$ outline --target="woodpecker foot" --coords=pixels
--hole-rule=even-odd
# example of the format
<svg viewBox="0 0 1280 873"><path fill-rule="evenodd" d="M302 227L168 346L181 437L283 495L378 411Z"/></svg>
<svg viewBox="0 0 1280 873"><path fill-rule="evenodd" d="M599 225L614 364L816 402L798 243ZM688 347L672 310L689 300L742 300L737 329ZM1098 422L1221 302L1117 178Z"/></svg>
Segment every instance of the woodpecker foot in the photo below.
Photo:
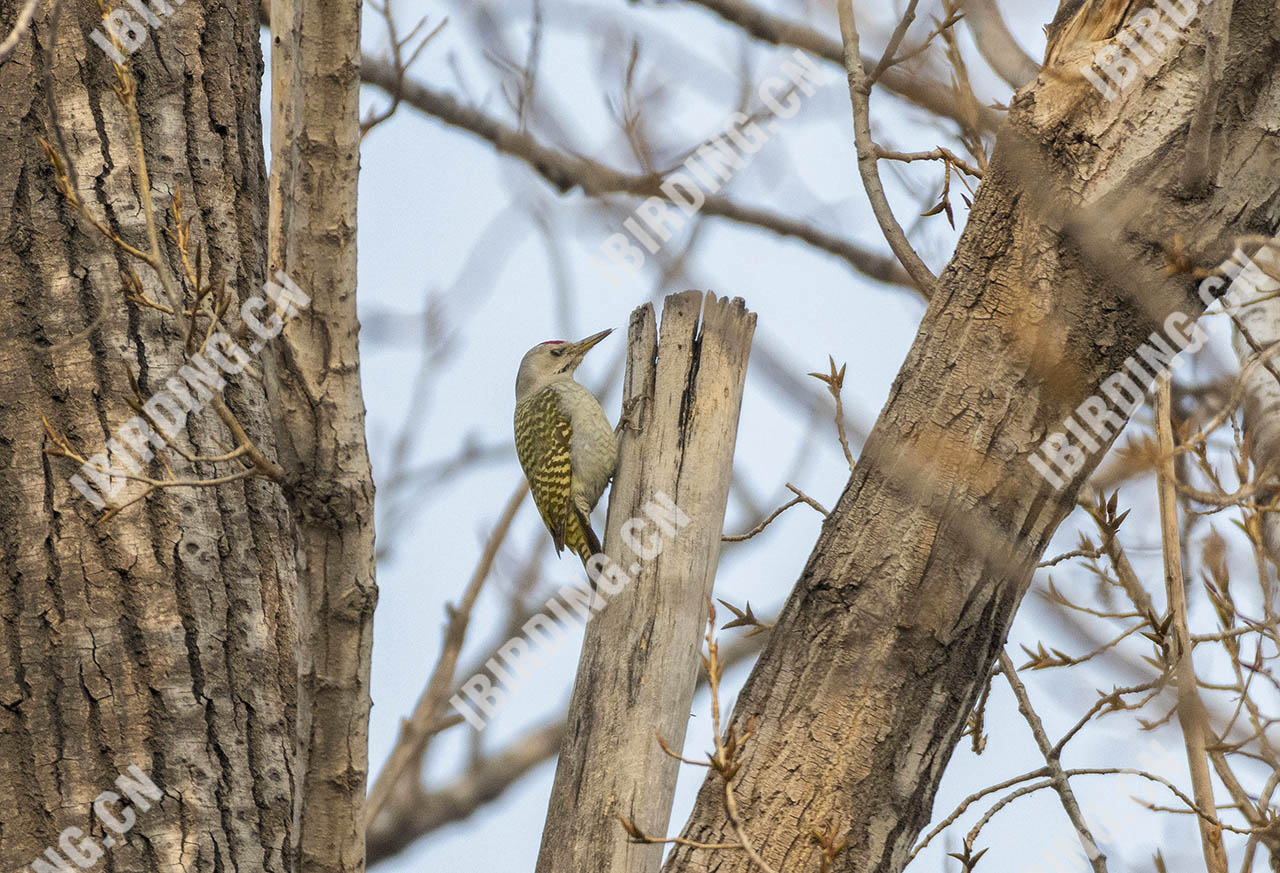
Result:
<svg viewBox="0 0 1280 873"><path fill-rule="evenodd" d="M627 429L639 431L644 429L645 415L649 398L643 395L638 395L627 399L623 401L621 417L614 432L620 436L623 430Z"/></svg>

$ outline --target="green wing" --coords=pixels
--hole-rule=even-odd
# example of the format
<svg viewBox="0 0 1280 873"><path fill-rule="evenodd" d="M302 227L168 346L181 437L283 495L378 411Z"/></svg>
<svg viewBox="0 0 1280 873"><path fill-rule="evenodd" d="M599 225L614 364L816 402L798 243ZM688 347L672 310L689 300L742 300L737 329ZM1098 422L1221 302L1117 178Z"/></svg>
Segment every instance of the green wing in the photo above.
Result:
<svg viewBox="0 0 1280 873"><path fill-rule="evenodd" d="M553 389L547 388L521 402L516 411L516 448L536 505L559 553L567 545L585 561L598 549L597 540L572 500L573 480L571 457L572 423L560 407L558 395Z"/></svg>

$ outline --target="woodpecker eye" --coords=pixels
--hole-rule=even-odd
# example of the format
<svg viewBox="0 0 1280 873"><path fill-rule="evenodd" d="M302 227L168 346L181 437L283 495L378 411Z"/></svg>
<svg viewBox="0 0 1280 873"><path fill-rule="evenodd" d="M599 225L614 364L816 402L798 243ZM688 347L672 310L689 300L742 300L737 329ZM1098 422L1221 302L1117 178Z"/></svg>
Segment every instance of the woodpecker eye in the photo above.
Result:
<svg viewBox="0 0 1280 873"><path fill-rule="evenodd" d="M554 357L559 357L563 355L563 350L559 348L554 348L550 350L550 355Z"/></svg>

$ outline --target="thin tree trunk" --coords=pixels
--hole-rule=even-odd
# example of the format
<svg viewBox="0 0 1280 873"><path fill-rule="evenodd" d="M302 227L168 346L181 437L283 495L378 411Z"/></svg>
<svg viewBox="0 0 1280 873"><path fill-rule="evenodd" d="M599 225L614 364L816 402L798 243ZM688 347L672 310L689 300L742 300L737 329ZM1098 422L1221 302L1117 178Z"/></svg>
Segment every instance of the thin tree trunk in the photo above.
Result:
<svg viewBox="0 0 1280 873"><path fill-rule="evenodd" d="M631 842L617 818L621 816L645 832L661 836L668 823L679 763L660 749L659 735L677 752L681 749L697 678L699 645L717 565L744 381L755 318L738 299L730 301L692 291L666 297L659 338L650 304L637 309L631 320L623 425L618 469L610 496L604 553L631 579L615 595L608 592L607 576L599 582L608 604L588 623L568 716L569 728L561 750L537 867L538 873L645 873L660 868L662 847ZM679 512L662 512L663 496L673 501Z"/></svg>
<svg viewBox="0 0 1280 873"><path fill-rule="evenodd" d="M98 511L67 483L79 465L41 452L51 447L41 417L86 455L100 452L132 412L129 372L149 397L185 362L181 325L170 315L125 299L120 269L134 267L149 297L164 299L156 275L114 247L59 195L40 137L59 149L89 210L132 246L147 246L134 135L115 93L112 60L87 36L102 23L96 5L63 2L55 38L47 3L0 71L0 454L0 555L6 580L0 595L0 869L27 870L38 857L57 869L46 848L71 865L130 871L233 870L281 873L292 870L292 755L296 685L294 601L295 571L288 512L278 486L261 479L163 491L98 525ZM259 111L261 68L255 2L187 3L152 29L128 60L138 80L141 133L156 209L163 213L179 188L208 274L225 279L238 302L258 292L263 282L266 184ZM270 435L267 401L260 384L245 374L228 381L227 404L252 437ZM231 438L211 409L190 415L176 440L188 450L218 455ZM119 825L135 817L126 835L106 830L93 801L125 775L141 786L134 765L164 796L105 801L103 809ZM227 468L203 463L184 470L205 477ZM0 21L13 22L17 3L2 0ZM49 99L57 106L61 135L50 124ZM176 252L162 237L165 257Z"/></svg>
<svg viewBox="0 0 1280 873"><path fill-rule="evenodd" d="M1016 98L962 236L878 422L736 706L733 721L740 735L752 715L756 732L738 755L743 767L734 785L745 831L759 853L776 870L817 870L822 850L809 834L831 826L847 844L830 869L897 873L930 813L936 787L1046 543L1102 452L1093 452L1062 489L1053 487L1027 463L1028 456L1125 361L1173 308L1195 317L1203 308L1189 276L1169 273L1172 251L1212 270L1231 251L1235 234L1272 233L1280 210L1273 122L1280 110L1280 67L1274 39L1278 13L1272 0L1236 0L1212 140L1213 186L1190 195L1181 183L1188 158L1187 132L1201 100L1206 37L1199 22L1116 100L1106 103L1077 72L1098 47L1062 37L1083 31L1069 15L1049 34L1051 70ZM703 787L682 836L709 844L736 840L717 775ZM746 871L753 867L745 852L678 847L669 858L668 871ZM1104 14L1102 0L1074 6L1076 16Z"/></svg>
<svg viewBox="0 0 1280 873"><path fill-rule="evenodd" d="M373 486L365 439L356 314L356 203L360 136L358 115L360 0L272 0L273 100L271 203L269 262L272 270L282 269L311 296L309 316L296 321L278 338L276 367L267 374L275 409L280 461L286 476L286 495L296 523L299 573L298 840L300 870L345 873L363 870L365 861L364 802L366 780L372 621L375 602Z"/></svg>

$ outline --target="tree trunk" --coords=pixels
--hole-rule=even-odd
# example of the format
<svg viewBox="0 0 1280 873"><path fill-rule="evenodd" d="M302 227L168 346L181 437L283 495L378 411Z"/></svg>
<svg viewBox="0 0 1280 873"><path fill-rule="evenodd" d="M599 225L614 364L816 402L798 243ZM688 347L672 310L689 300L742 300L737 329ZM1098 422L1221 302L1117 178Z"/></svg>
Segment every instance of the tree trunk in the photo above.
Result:
<svg viewBox="0 0 1280 873"><path fill-rule="evenodd" d="M809 835L830 825L847 844L830 869L848 871L898 871L931 810L935 789L1047 541L1071 508L1080 485L1102 454L1096 451L1057 489L1028 464L1028 458L1125 361L1173 308L1195 317L1204 308L1188 275L1169 272L1171 252L1211 270L1231 251L1235 234L1272 233L1280 212L1274 122L1280 107L1280 55L1275 44L1278 12L1272 0L1235 0L1226 65L1205 71L1205 25L1193 22L1116 100L1105 102L1078 72L1100 45L1078 43L1087 32L1109 35L1120 22L1098 21L1118 4L1090 0L1068 5L1050 33L1050 69L1016 96L963 234L875 428L737 704L732 721L740 735L753 715L756 731L739 754L742 768L734 785L746 835L776 870L817 870L822 850ZM706 844L736 841L716 774L705 782L683 836ZM753 865L744 852L677 846L668 861L668 871L748 871ZM1221 96L1207 105L1211 140L1187 135L1215 77L1221 80ZM1185 171L1209 157L1209 186Z"/></svg>
<svg viewBox="0 0 1280 873"><path fill-rule="evenodd" d="M0 448L7 474L0 480L0 555L7 579L0 600L0 865L12 871L64 859L85 865L105 846L111 870L292 871L293 746L295 689L294 554L287 508L278 486L258 478L211 487L166 489L97 526L98 512L67 482L78 466L51 455L41 416L85 454L98 453L132 412L129 373L149 397L184 363L183 338L174 317L125 299L119 271L134 266L149 297L163 299L155 275L115 248L58 194L41 136L71 159L71 174L90 211L131 245L146 247L135 143L125 111L114 94L115 72L105 51L87 38L102 23L94 4L63 3L56 33L46 5L0 72L0 295ZM263 283L266 188L259 110L262 64L258 44L256 2L176 5L128 59L139 83L141 135L157 210L167 209L179 187L208 273L225 279L238 301L257 293ZM239 376L226 389L227 404L254 438L271 433L266 398L257 381ZM209 410L190 416L176 441L187 449L217 455L232 438ZM143 788L94 812L94 799L116 787L121 773ZM19 4L3 0L0 15L6 33ZM103 829L136 816L127 835ZM223 468L202 463L189 470L206 477ZM56 104L62 136L50 125L49 102ZM139 773L154 782L164 797L149 796Z"/></svg>
<svg viewBox="0 0 1280 873"><path fill-rule="evenodd" d="M659 735L677 752L681 749L698 673L698 652L718 560L744 381L755 320L739 300L719 299L691 291L665 298L660 339L650 304L637 309L632 315L619 463L610 497L605 552L624 574L613 594L607 570L599 585L607 603L587 626L537 866L539 873L647 873L661 867L661 846L633 843L618 822L619 815L645 832L661 836L668 823L679 764L660 749Z"/></svg>
<svg viewBox="0 0 1280 873"><path fill-rule="evenodd" d="M296 524L299 574L300 685L298 706L299 870L350 873L365 869L364 807L367 760L372 623L375 601L373 485L365 438L356 313L356 206L360 133L358 113L360 12L359 0L273 0L271 12L273 97L271 204L269 259L271 270L282 269L311 295L310 312L279 336L267 378L273 403L285 491Z"/></svg>

